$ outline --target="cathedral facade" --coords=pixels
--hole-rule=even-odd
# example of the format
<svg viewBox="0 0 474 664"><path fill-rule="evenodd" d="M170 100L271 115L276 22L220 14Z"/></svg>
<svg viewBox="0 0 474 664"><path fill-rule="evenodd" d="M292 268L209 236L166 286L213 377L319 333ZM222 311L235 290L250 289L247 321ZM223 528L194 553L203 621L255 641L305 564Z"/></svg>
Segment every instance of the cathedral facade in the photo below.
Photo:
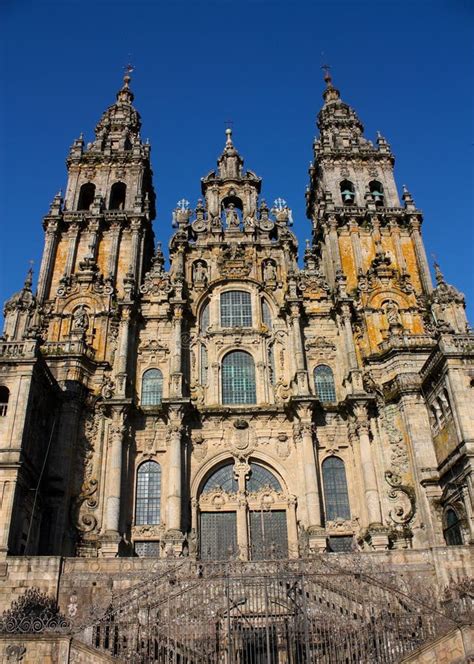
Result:
<svg viewBox="0 0 474 664"><path fill-rule="evenodd" d="M68 180L65 195L57 194L44 221L45 243L36 293L29 272L23 288L5 304L5 326L0 345L0 559L27 556L169 558L252 561L307 557L326 552L405 551L468 544L473 541L474 341L466 320L463 294L446 283L438 265L433 285L421 235L422 215L405 186L400 200L393 173L394 155L381 134L374 143L364 137L362 123L327 76L306 197L312 236L300 268L290 209L282 198L269 205L260 197L262 179L245 167L229 129L216 168L201 179L202 196L194 210L182 199L173 214L174 232L169 243L169 270L153 232L155 201L149 145L140 138L141 122L127 76L114 104L103 113L91 144L77 138L67 157Z"/></svg>

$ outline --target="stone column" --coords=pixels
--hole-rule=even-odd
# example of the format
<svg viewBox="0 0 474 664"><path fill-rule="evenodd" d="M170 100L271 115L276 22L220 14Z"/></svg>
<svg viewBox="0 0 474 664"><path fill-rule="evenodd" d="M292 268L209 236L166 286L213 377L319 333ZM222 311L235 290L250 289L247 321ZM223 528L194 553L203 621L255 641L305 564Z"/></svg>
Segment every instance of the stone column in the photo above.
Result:
<svg viewBox="0 0 474 664"><path fill-rule="evenodd" d="M341 260L339 244L338 240L337 223L337 219L332 216L329 219L329 240L331 256L334 269L334 274L337 274L337 270L342 270L342 264Z"/></svg>
<svg viewBox="0 0 474 664"><path fill-rule="evenodd" d="M181 530L182 498L182 436L183 432L182 419L184 414L181 408L170 407L168 430L169 434L168 453L167 501L167 532L165 536L166 550L175 553L180 553L182 548L183 538Z"/></svg>
<svg viewBox="0 0 474 664"><path fill-rule="evenodd" d="M400 238L400 229L398 223L394 218L389 221L389 226L391 233L393 243L398 266L401 273L408 271L407 270L406 262L402 250Z"/></svg>
<svg viewBox="0 0 474 664"><path fill-rule="evenodd" d="M173 325L172 336L171 359L171 374L170 397L182 397L182 326L183 306L180 304L175 304L173 311Z"/></svg>
<svg viewBox="0 0 474 664"><path fill-rule="evenodd" d="M68 278L70 276L73 270L76 255L78 240L79 230L79 226L76 222L69 225L67 236L69 241L65 269L65 274Z"/></svg>
<svg viewBox="0 0 474 664"><path fill-rule="evenodd" d="M296 507L297 500L295 495L289 495L287 501L287 520L288 542L288 548L289 558L298 558L299 552L298 532L297 528Z"/></svg>
<svg viewBox="0 0 474 664"><path fill-rule="evenodd" d="M110 227L109 235L110 237L110 245L108 261L107 274L106 276L110 276L115 284L116 278L116 272L118 249L119 245L120 231L121 229L119 221L112 221Z"/></svg>
<svg viewBox="0 0 474 664"><path fill-rule="evenodd" d="M344 336L350 370L358 368L357 359L352 329L351 318L351 312L349 304L343 304L341 308L341 315L343 323Z"/></svg>
<svg viewBox="0 0 474 664"><path fill-rule="evenodd" d="M354 259L356 274L363 270L363 265L359 231L359 225L355 219L349 219L349 228L351 237L351 241Z"/></svg>
<svg viewBox="0 0 474 664"><path fill-rule="evenodd" d="M107 456L105 494L106 498L105 503L105 535L102 541L101 552L104 557L113 557L117 556L121 537L119 532L123 453L124 438L126 429L124 420L125 414L123 410L114 410L112 418L112 422L109 430L108 451Z"/></svg>
<svg viewBox="0 0 474 664"><path fill-rule="evenodd" d="M0 472L0 555L0 561L6 558L8 551L8 542L13 523L12 518L15 493L18 478L17 470L5 469L1 469Z"/></svg>
<svg viewBox="0 0 474 664"><path fill-rule="evenodd" d="M58 242L58 222L56 220L46 222L46 226L45 241L41 265L38 280L37 298L40 303L47 297L51 281L53 269L53 263Z"/></svg>
<svg viewBox="0 0 474 664"><path fill-rule="evenodd" d="M416 257L422 285L424 290L427 294L431 293L433 289L430 271L420 231L421 224L419 219L413 216L410 220L410 234L412 239Z"/></svg>
<svg viewBox="0 0 474 664"><path fill-rule="evenodd" d="M369 432L369 421L366 406L365 404L355 404L354 409L356 417L356 429L358 436L361 467L368 521L368 531L370 534L370 542L374 549L388 549L388 536L386 530L382 525L382 516L375 469L373 461Z"/></svg>
<svg viewBox="0 0 474 664"><path fill-rule="evenodd" d="M299 394L309 394L309 390L307 374L305 367L303 344L301 330L299 302L293 302L290 309L293 348L296 367L296 373L298 389Z"/></svg>
<svg viewBox="0 0 474 664"><path fill-rule="evenodd" d="M321 526L322 520L317 462L313 441L313 429L311 421L308 419L310 414L309 409L305 409L304 417L305 421L300 421L298 426L299 442L301 446L303 463L304 475L305 498L308 520L309 547L311 551L321 551L325 549L326 545L326 541L325 534Z"/></svg>
<svg viewBox="0 0 474 664"><path fill-rule="evenodd" d="M239 551L239 556L241 560L249 560L249 543L247 517L247 501L244 492L240 491L239 490L238 497L237 526L237 532Z"/></svg>
<svg viewBox="0 0 474 664"><path fill-rule="evenodd" d="M136 280L140 271L139 264L139 255L141 235L142 230L141 225L141 219L132 219L130 226L131 226L132 241L131 242L131 260L132 270Z"/></svg>
<svg viewBox="0 0 474 664"><path fill-rule="evenodd" d="M117 368L116 372L117 382L116 390L117 396L125 396L126 390L126 383L128 363L129 329L130 331L130 318L131 310L127 305L122 308L122 318L119 325L118 345L117 364Z"/></svg>

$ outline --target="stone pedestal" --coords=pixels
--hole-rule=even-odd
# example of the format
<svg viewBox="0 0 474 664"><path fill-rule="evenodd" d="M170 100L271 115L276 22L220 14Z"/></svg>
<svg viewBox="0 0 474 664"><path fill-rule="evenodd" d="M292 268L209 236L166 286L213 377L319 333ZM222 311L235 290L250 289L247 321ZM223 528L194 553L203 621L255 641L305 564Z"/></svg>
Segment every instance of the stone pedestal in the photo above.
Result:
<svg viewBox="0 0 474 664"><path fill-rule="evenodd" d="M308 542L310 553L322 553L326 550L327 546L327 539L325 530L321 528L314 527L310 527L308 531Z"/></svg>
<svg viewBox="0 0 474 664"><path fill-rule="evenodd" d="M100 556L103 557L118 557L121 538L117 533L113 531L108 531L103 537L101 541Z"/></svg>
<svg viewBox="0 0 474 664"><path fill-rule="evenodd" d="M164 553L165 557L177 557L181 556L183 550L183 546L185 538L183 534L180 530L174 529L169 529L165 534L162 541L164 546Z"/></svg>

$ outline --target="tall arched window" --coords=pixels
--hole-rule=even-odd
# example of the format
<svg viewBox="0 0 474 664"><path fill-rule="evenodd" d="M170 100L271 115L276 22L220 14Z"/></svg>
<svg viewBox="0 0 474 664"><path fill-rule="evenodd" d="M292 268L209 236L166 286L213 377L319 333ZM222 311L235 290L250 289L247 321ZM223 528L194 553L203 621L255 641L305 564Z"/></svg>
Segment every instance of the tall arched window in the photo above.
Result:
<svg viewBox="0 0 474 664"><path fill-rule="evenodd" d="M252 322L251 299L250 293L243 291L227 291L221 294L220 301L221 327L252 327Z"/></svg>
<svg viewBox="0 0 474 664"><path fill-rule="evenodd" d="M230 494L235 494L238 490L238 483L234 473L234 463L227 463L219 468L210 475L203 485L201 492L203 494L220 489Z"/></svg>
<svg viewBox="0 0 474 664"><path fill-rule="evenodd" d="M378 181L374 180L369 183L369 190L376 205L383 206L384 204L384 193L383 185Z"/></svg>
<svg viewBox="0 0 474 664"><path fill-rule="evenodd" d="M262 320L269 330L273 329L272 328L272 319L269 305L265 299L262 299Z"/></svg>
<svg viewBox="0 0 474 664"><path fill-rule="evenodd" d="M161 474L161 468L159 464L153 461L147 461L140 465L137 472L136 502L135 517L135 525L155 525L160 523Z"/></svg>
<svg viewBox="0 0 474 664"><path fill-rule="evenodd" d="M205 345L201 345L200 350L200 382L202 385L206 385L208 381L208 354L207 349Z"/></svg>
<svg viewBox="0 0 474 664"><path fill-rule="evenodd" d="M459 518L457 514L454 509L448 508L445 513L445 527L443 532L445 540L447 545L462 545L463 541Z"/></svg>
<svg viewBox="0 0 474 664"><path fill-rule="evenodd" d="M0 386L0 417L2 417L6 416L8 408L9 397L10 395L9 389L5 386Z"/></svg>
<svg viewBox="0 0 474 664"><path fill-rule="evenodd" d="M332 402L336 401L336 396L333 372L329 366L321 364L314 368L314 372L315 392L320 401L325 402Z"/></svg>
<svg viewBox="0 0 474 664"><path fill-rule="evenodd" d="M200 317L200 331L201 333L205 333L210 324L209 307L209 301L207 301L204 305L201 310Z"/></svg>
<svg viewBox="0 0 474 664"><path fill-rule="evenodd" d="M89 210L94 200L95 194L95 185L92 183L86 183L81 186L79 196L77 209L81 211L82 210Z"/></svg>
<svg viewBox="0 0 474 664"><path fill-rule="evenodd" d="M346 519L350 519L350 510L345 469L343 461L339 458L333 456L326 459L322 465L322 471L324 492L326 520Z"/></svg>
<svg viewBox="0 0 474 664"><path fill-rule="evenodd" d="M348 180L343 180L340 184L340 189L341 193L342 201L344 205L354 205L355 201L355 188L352 182Z"/></svg>
<svg viewBox="0 0 474 664"><path fill-rule="evenodd" d="M141 404L145 406L159 405L162 401L163 387L163 379L162 372L158 369L149 369L143 374L142 381L141 400Z"/></svg>
<svg viewBox="0 0 474 664"><path fill-rule="evenodd" d="M125 209L126 189L126 184L122 182L115 182L111 188L109 203L109 210L121 210Z"/></svg>
<svg viewBox="0 0 474 664"><path fill-rule="evenodd" d="M256 392L255 369L253 358L250 354L242 351L232 351L225 356L222 362L222 404L252 404L256 403Z"/></svg>

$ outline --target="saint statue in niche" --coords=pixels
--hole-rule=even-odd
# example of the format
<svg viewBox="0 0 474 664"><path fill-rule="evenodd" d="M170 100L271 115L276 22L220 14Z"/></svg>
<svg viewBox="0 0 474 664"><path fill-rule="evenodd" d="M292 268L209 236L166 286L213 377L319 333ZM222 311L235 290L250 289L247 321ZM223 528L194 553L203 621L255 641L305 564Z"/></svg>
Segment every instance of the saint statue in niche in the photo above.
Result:
<svg viewBox="0 0 474 664"><path fill-rule="evenodd" d="M226 224L228 229L235 228L240 228L240 220L235 208L235 204L230 202L226 210Z"/></svg>
<svg viewBox="0 0 474 664"><path fill-rule="evenodd" d="M75 311L73 315L72 328L73 332L86 332L89 326L89 317L86 309L83 304L79 306Z"/></svg>
<svg viewBox="0 0 474 664"><path fill-rule="evenodd" d="M196 284L205 284L207 281L207 271L206 264L202 261L198 261L194 264L193 277L193 282Z"/></svg>
<svg viewBox="0 0 474 664"><path fill-rule="evenodd" d="M264 266L263 271L263 278L265 282L275 282L276 280L276 270L275 266L272 261L267 261Z"/></svg>

